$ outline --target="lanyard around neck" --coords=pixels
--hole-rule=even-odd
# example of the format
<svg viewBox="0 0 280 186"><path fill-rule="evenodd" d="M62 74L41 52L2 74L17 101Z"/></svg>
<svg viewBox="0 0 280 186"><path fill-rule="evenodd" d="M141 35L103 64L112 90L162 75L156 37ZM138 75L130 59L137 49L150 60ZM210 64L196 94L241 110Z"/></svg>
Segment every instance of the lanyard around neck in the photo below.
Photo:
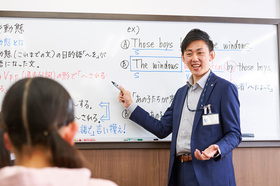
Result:
<svg viewBox="0 0 280 186"><path fill-rule="evenodd" d="M203 89L202 93L200 97L200 103L201 105L199 109L194 110L189 108L188 103L188 94L189 90L187 91L186 100L186 104L189 111L194 112L199 111L197 110L202 110L205 105L203 103L204 100L204 96L206 92L207 88L209 84L210 79L212 75L213 74L211 70L210 69L210 73L205 85Z"/></svg>

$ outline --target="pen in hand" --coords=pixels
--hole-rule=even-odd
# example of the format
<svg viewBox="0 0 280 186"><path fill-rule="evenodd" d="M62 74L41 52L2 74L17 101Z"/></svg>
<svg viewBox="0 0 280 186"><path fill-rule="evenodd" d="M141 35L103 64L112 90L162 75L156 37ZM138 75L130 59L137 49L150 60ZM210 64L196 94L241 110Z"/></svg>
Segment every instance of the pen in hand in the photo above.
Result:
<svg viewBox="0 0 280 186"><path fill-rule="evenodd" d="M120 90L119 96L118 99L119 97L119 102L123 102L122 103L124 102L123 98L124 94L123 96L123 91L121 90L120 85L119 86L116 82L112 81L111 81L114 86L118 89Z"/></svg>
<svg viewBox="0 0 280 186"><path fill-rule="evenodd" d="M128 108L131 104L133 102L131 97L131 93L123 88L123 87L119 85L113 81L111 81L114 86L120 90L119 97L118 96L119 102L123 103L126 108Z"/></svg>
<svg viewBox="0 0 280 186"><path fill-rule="evenodd" d="M111 81L114 86L121 91L120 86L118 84L113 81Z"/></svg>

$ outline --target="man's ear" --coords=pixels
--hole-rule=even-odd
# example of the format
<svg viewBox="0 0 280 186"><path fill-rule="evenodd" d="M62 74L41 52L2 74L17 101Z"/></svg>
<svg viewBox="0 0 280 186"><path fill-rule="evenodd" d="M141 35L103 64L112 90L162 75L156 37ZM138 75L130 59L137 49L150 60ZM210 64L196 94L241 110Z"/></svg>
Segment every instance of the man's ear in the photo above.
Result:
<svg viewBox="0 0 280 186"><path fill-rule="evenodd" d="M62 138L66 141L72 146L74 145L74 138L78 130L78 124L74 121L70 123L66 126L61 127L59 130L59 132Z"/></svg>
<svg viewBox="0 0 280 186"><path fill-rule="evenodd" d="M185 63L185 59L183 54L181 54L182 61Z"/></svg>
<svg viewBox="0 0 280 186"><path fill-rule="evenodd" d="M215 51L213 49L210 53L210 61L213 61L215 57Z"/></svg>
<svg viewBox="0 0 280 186"><path fill-rule="evenodd" d="M10 151L11 151L11 145L9 137L7 132L4 132L3 137L6 149Z"/></svg>

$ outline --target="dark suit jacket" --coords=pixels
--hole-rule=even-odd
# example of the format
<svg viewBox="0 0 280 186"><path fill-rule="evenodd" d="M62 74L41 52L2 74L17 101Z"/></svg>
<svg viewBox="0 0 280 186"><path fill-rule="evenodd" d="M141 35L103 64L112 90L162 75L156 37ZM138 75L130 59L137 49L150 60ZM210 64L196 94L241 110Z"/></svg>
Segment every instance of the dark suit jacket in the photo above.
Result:
<svg viewBox="0 0 280 186"><path fill-rule="evenodd" d="M232 186L236 185L235 181L234 170L232 162L232 150L241 142L240 121L240 107L237 88L231 83L217 76L213 72L204 98L204 105L211 104L212 113L219 113L219 124L203 126L202 120L203 110L199 110L195 114L191 139L191 150L193 161L194 170L200 186ZM174 185L174 179L176 179L176 172L177 168L174 162L176 155L176 141L181 118L182 110L188 89L187 84L178 90L171 105L162 117L160 121L150 116L148 112L137 106L133 113L131 114L130 119L137 123L160 138L165 138L172 132L169 167L168 181L168 185ZM212 144L218 144L221 151L221 156L216 159L211 159L207 161L201 161L194 158L194 152L196 148L202 151ZM198 109L200 108L200 102L197 108Z"/></svg>

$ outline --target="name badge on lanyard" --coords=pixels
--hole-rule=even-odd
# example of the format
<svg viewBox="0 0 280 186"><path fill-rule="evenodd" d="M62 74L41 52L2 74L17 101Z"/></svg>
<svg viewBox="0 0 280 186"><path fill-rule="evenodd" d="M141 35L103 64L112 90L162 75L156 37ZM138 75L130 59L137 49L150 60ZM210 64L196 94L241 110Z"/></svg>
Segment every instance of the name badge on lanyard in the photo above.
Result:
<svg viewBox="0 0 280 186"><path fill-rule="evenodd" d="M204 108L204 115L202 117L203 122L203 126L214 125L219 124L219 115L218 113L214 114L212 113L211 109L211 105L209 104L207 105L205 105ZM207 115L207 109L208 107L208 111L209 111Z"/></svg>

